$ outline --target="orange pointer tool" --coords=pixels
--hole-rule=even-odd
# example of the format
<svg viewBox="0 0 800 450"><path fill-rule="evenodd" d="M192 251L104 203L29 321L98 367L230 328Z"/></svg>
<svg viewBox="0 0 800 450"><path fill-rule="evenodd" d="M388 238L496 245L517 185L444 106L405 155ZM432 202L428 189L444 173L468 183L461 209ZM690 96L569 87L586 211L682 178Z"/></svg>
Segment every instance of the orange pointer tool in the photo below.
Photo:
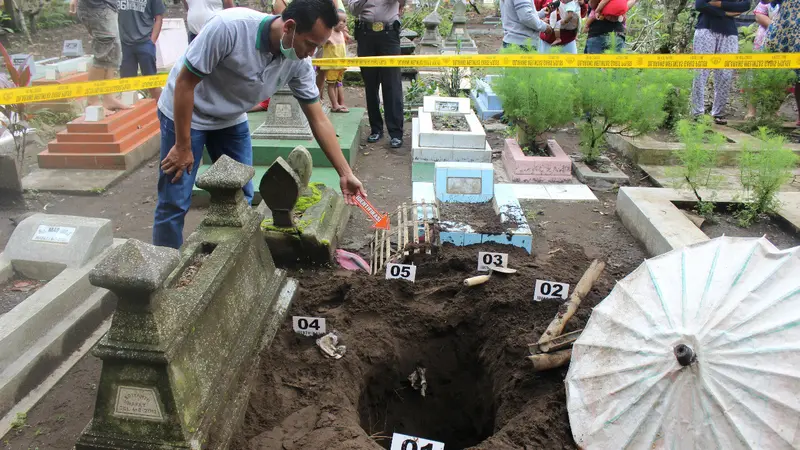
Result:
<svg viewBox="0 0 800 450"><path fill-rule="evenodd" d="M385 230L390 230L390 223L388 214L384 213L381 215L373 206L369 201L359 195L355 195L355 199L358 205L374 223L373 228Z"/></svg>

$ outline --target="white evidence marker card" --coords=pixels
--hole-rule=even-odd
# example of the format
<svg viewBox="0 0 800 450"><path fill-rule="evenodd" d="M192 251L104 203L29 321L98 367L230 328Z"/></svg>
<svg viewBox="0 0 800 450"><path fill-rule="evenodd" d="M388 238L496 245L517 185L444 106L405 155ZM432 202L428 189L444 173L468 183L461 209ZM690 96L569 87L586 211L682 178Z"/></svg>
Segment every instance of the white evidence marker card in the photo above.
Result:
<svg viewBox="0 0 800 450"><path fill-rule="evenodd" d="M535 280L534 301L540 301L546 299L555 299L559 298L565 300L567 299L569 290L569 284L543 280Z"/></svg>
<svg viewBox="0 0 800 450"><path fill-rule="evenodd" d="M312 336L316 334L326 334L326 319L324 318L293 316L293 328L296 333L306 336Z"/></svg>
<svg viewBox="0 0 800 450"><path fill-rule="evenodd" d="M415 283L416 270L416 266L412 265L389 263L386 267L385 279L402 279L410 281Z"/></svg>
<svg viewBox="0 0 800 450"><path fill-rule="evenodd" d="M393 433L390 450L444 450L444 443L411 436L398 433Z"/></svg>
<svg viewBox="0 0 800 450"><path fill-rule="evenodd" d="M504 253L479 252L478 257L478 263L477 270L480 272L484 272L489 271L490 268L495 267L499 267L506 268L508 263L508 254Z"/></svg>

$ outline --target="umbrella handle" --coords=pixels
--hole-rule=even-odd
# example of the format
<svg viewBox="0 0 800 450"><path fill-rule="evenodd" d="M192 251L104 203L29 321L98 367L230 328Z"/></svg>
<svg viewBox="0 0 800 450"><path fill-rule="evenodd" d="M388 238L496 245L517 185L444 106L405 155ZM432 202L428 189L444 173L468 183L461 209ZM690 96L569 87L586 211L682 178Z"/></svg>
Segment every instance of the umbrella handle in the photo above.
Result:
<svg viewBox="0 0 800 450"><path fill-rule="evenodd" d="M696 355L692 348L684 344L678 344L674 349L674 353L678 362L684 367L689 365L693 363L696 359Z"/></svg>

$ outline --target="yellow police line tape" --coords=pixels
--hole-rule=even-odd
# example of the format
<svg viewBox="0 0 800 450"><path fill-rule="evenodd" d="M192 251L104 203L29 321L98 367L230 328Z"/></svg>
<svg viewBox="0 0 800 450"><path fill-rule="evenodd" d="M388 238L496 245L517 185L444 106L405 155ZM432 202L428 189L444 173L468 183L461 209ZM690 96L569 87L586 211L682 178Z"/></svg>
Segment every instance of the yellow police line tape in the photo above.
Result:
<svg viewBox="0 0 800 450"><path fill-rule="evenodd" d="M351 58L323 58L314 60L313 64L320 67L413 67L419 68L452 67L494 68L513 67L548 68L616 68L639 69L800 69L800 53L755 53L751 54L680 54L658 55L634 54L601 55L593 54L524 54L391 56ZM166 83L167 73L158 75L90 82L45 85L22 88L0 89L0 104L32 103L162 87Z"/></svg>

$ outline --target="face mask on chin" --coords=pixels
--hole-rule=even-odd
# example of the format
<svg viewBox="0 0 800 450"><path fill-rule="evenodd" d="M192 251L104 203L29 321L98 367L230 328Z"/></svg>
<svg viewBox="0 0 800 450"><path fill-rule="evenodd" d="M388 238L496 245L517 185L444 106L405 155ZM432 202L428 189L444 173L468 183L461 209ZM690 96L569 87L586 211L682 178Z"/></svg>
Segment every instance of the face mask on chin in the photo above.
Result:
<svg viewBox="0 0 800 450"><path fill-rule="evenodd" d="M288 49L284 47L283 40L284 35L282 35L280 42L280 50L283 56L288 60L299 60L299 59L293 47L294 38L296 33L296 27L293 31L290 47Z"/></svg>

